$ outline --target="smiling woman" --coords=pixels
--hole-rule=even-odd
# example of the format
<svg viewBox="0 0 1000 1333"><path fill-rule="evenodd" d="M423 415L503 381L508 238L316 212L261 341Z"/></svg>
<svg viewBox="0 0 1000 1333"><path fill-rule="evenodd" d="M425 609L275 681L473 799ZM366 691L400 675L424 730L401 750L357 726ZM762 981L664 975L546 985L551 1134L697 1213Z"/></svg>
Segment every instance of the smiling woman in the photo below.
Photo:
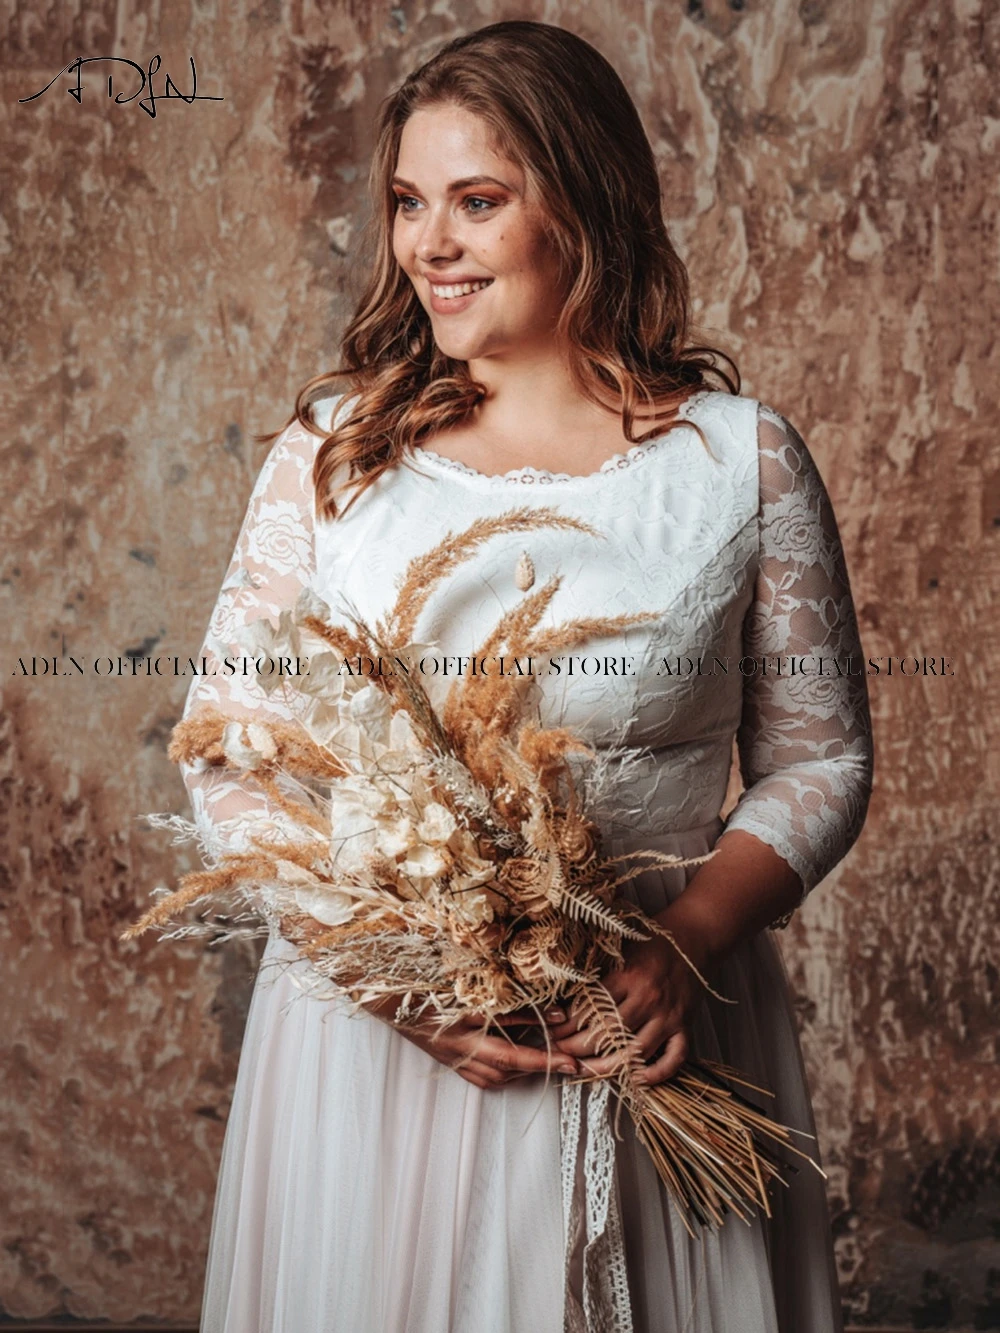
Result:
<svg viewBox="0 0 1000 1333"><path fill-rule="evenodd" d="M636 1037L640 1083L666 1084L690 1056L726 1062L775 1095L766 1110L807 1136L815 1131L786 974L772 932L853 846L866 816L873 760L865 676L661 675L663 658L862 657L844 557L830 500L806 444L788 420L750 397L689 336L687 275L662 222L656 163L631 99L608 61L576 35L539 23L496 24L452 43L410 76L382 107L372 168L373 270L343 339L343 367L307 383L259 475L202 654L240 653L240 629L291 606L306 587L333 606L344 595L370 624L386 613L413 558L540 496L569 523L483 542L422 608L414 634L453 660L481 650L501 612L510 626L541 604L548 625L571 619L588 635L573 651L637 664L634 672L537 680L539 724L572 729L599 753L625 741L636 762L595 825L610 856L651 848L688 863L646 870L627 890L733 1006L709 996L663 938L627 942L620 965L601 977L611 1010ZM547 1014L549 1054L522 1029L537 1016L514 1011L518 1041L468 1019L441 1033L376 1006L355 1016L338 1000L296 995L301 957L275 934L255 987L220 1173L201 1333L837 1333L842 1328L826 1203L818 1172L797 1171L765 1214L690 1236L627 1117L616 1142L600 1091L565 1084L557 1075L610 1070L584 1011ZM282 802L243 775L187 765L183 771L206 847L244 849L247 835L281 834ZM184 715L203 702L263 724L295 721L279 695L219 671L193 681ZM734 739L747 789L723 820ZM601 549L578 536L592 519L600 523ZM609 607L632 627L607 633Z"/></svg>

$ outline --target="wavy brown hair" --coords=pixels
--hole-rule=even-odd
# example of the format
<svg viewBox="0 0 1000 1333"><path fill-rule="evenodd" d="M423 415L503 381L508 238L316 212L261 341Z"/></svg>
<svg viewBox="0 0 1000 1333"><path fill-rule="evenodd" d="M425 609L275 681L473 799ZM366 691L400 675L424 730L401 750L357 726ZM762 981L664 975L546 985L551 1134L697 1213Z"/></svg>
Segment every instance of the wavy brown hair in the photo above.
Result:
<svg viewBox="0 0 1000 1333"><path fill-rule="evenodd" d="M369 225L370 277L342 340L342 367L311 378L299 392L292 419L324 435L306 411L346 376L351 400L317 452L313 476L322 516L332 519L338 512L331 493L334 472L346 461L358 496L411 447L473 417L487 390L470 376L467 364L445 356L434 344L430 322L409 279L394 258L392 240L397 202L392 187L403 126L415 109L454 103L485 119L501 152L521 167L538 192L557 247L568 293L557 330L569 347L574 376L587 398L620 411L625 438L638 443L677 423L677 407L714 373L734 395L740 392L740 374L732 358L715 348L689 344L689 280L664 224L655 159L635 106L613 66L589 43L560 27L529 21L496 23L450 42L382 102L369 178L374 211ZM715 362L729 362L732 377Z"/></svg>

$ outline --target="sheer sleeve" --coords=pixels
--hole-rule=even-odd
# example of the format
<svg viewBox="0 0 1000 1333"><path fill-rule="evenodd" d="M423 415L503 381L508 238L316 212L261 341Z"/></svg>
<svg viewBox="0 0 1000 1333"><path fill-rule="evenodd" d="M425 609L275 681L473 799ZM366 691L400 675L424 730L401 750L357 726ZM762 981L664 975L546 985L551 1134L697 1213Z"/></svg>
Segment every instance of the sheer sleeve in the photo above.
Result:
<svg viewBox="0 0 1000 1333"><path fill-rule="evenodd" d="M758 403L757 436L759 463L759 556L753 601L744 620L744 657L757 659L756 672L745 662L743 711L736 739L745 789L726 822L725 829L743 829L772 847L801 878L803 899L846 854L860 835L872 789L874 755L867 686L859 634L844 555L831 502L819 472L801 436L782 415Z"/></svg>
<svg viewBox="0 0 1000 1333"><path fill-rule="evenodd" d="M291 721L294 715L281 686L268 694L258 681L249 654L237 643L237 632L264 616L276 622L281 611L292 607L315 573L315 511L312 466L321 438L294 422L275 441L256 480L223 583L215 603L202 650L202 662L188 692L182 716L186 719L202 705L211 705L229 715L251 721ZM248 850L247 834L267 837L270 830L280 833L285 826L282 812L273 808L249 770L235 774L199 759L178 765L191 802L201 848L210 862L224 851ZM235 670L227 670L224 662L227 657Z"/></svg>

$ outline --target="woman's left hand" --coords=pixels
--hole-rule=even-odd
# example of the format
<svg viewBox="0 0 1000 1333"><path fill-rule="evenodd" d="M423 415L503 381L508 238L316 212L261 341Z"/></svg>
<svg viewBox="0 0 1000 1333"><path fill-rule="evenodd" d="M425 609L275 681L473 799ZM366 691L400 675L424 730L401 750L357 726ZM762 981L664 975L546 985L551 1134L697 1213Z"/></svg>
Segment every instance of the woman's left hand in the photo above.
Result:
<svg viewBox="0 0 1000 1333"><path fill-rule="evenodd" d="M635 1035L647 1063L636 1075L636 1081L655 1086L670 1079L689 1055L691 1022L705 993L704 986L668 939L657 935L645 941L624 941L624 964L604 976L601 981L616 1002L624 1025ZM575 1002L563 1023L547 1025L556 1049L576 1057L587 1072L602 1075L612 1073L620 1063L621 1056L596 1055L596 1030L579 1025L583 1021ZM705 962L695 940L678 938L678 944L704 975Z"/></svg>

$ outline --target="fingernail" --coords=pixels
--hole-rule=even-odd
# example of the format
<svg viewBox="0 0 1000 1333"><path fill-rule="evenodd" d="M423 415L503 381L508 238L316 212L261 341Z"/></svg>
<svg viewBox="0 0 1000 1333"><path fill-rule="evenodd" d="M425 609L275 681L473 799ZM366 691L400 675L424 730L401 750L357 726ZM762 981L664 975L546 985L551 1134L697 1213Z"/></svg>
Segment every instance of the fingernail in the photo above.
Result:
<svg viewBox="0 0 1000 1333"><path fill-rule="evenodd" d="M545 1015L546 1021L555 1024L561 1023L566 1021L566 1015L561 1009L555 1009L548 1011Z"/></svg>
<svg viewBox="0 0 1000 1333"><path fill-rule="evenodd" d="M575 1074L577 1071L577 1066L575 1062L565 1061L558 1062L557 1068L562 1072L571 1074Z"/></svg>

